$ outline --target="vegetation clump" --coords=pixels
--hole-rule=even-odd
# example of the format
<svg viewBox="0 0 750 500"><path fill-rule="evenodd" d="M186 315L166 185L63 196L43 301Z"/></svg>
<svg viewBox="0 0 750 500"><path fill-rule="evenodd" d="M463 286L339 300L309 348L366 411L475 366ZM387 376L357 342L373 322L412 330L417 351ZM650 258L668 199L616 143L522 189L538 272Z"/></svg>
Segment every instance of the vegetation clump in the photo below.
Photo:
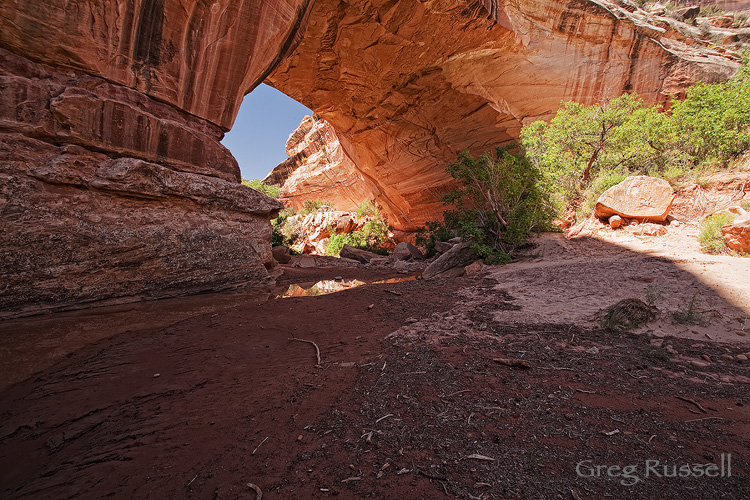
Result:
<svg viewBox="0 0 750 500"><path fill-rule="evenodd" d="M546 181L557 188L554 197L558 210L576 210L579 218L590 215L597 198L605 190L630 175L653 175L673 181L689 174L699 175L707 169L726 166L750 147L750 71L746 64L731 81L713 84L700 83L688 89L685 100L673 99L668 113L659 106L646 106L636 94L624 94L609 101L588 106L573 102L565 102L551 122L538 121L523 127L521 140L530 162L541 171Z"/></svg>
<svg viewBox="0 0 750 500"><path fill-rule="evenodd" d="M249 187L266 195L277 200L280 196L280 187L277 185L272 185L266 184L262 181L257 179L250 180L242 179L242 185Z"/></svg>
<svg viewBox="0 0 750 500"><path fill-rule="evenodd" d="M528 161L523 154L511 152L510 148L497 148L494 153L486 152L476 159L467 151L462 152L455 162L447 167L447 172L459 182L457 187L444 197L444 203L454 206L452 210L445 211L443 222L430 222L418 231L418 243L426 246L428 254L434 253L435 241L443 241L456 234L469 243L473 250L489 264L508 262L514 250L525 243L531 233L551 229L555 210L550 201L549 189L544 182L540 171Z"/></svg>
<svg viewBox="0 0 750 500"><path fill-rule="evenodd" d="M326 255L338 256L342 248L346 245L380 254L387 254L387 250L382 246L388 239L389 229L387 221L376 204L372 201L367 200L359 205L356 214L357 220L366 220L362 228L354 232L337 234L334 230L330 229L329 241L326 251Z"/></svg>
<svg viewBox="0 0 750 500"><path fill-rule="evenodd" d="M727 254L731 252L727 245L721 230L722 226L734 223L734 215L727 212L721 212L705 218L699 225L699 230L698 241L703 252L711 254Z"/></svg>

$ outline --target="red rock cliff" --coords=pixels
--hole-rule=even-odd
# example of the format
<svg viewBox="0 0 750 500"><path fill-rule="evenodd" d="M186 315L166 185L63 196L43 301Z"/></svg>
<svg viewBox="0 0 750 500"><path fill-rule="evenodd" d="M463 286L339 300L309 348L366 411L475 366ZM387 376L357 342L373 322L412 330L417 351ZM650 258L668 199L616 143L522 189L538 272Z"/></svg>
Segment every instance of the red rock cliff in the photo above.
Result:
<svg viewBox="0 0 750 500"><path fill-rule="evenodd" d="M659 102L697 80L712 81L726 79L738 67L736 62L669 38L668 24L652 20L632 4L593 0L552 1L544 0L396 0L387 2L316 0L306 35L296 50L267 78L269 83L314 110L335 128L340 139L354 146L348 152L369 184L363 188L374 192L398 229L411 229L442 214L440 199L450 181L444 169L466 147L476 153L516 139L523 123L552 116L564 99L590 103L633 90L649 102Z"/></svg>
<svg viewBox="0 0 750 500"><path fill-rule="evenodd" d="M271 265L269 218L281 204L240 185L238 163L219 141L231 126L243 96L264 78L302 38L311 0L278 0L193 2L184 0L82 1L3 0L0 4L0 227L0 317L93 303L178 295L242 285L258 286L268 281L267 265Z"/></svg>

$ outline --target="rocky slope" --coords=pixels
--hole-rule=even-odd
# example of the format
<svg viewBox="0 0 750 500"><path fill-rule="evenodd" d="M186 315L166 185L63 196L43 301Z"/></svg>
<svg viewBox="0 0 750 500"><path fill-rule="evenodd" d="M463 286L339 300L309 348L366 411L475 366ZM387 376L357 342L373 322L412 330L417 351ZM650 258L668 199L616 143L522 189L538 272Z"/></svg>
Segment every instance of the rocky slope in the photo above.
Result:
<svg viewBox="0 0 750 500"><path fill-rule="evenodd" d="M630 3L601 0L562 2L522 0L497 1L401 0L388 2L319 0L314 4L307 33L297 49L267 78L269 83L317 112L337 130L338 137L354 147L346 151L362 173L366 190L371 190L399 229L410 229L442 214L440 199L451 181L443 169L459 152L467 148L476 153L515 139L524 123L553 115L563 99L588 103L616 96L625 91L636 91L649 103L662 102L696 80L715 81L729 77L738 63L718 53L685 44L666 21L650 17Z"/></svg>
<svg viewBox="0 0 750 500"><path fill-rule="evenodd" d="M259 83L300 40L309 12L310 0L193 2L179 0L98 2L53 0L43 3L18 0L0 2L0 276L0 317L103 301L123 301L183 294L247 284L257 286L269 281L266 267L271 265L269 218L281 205L241 185L237 162L219 141L232 124L243 95Z"/></svg>

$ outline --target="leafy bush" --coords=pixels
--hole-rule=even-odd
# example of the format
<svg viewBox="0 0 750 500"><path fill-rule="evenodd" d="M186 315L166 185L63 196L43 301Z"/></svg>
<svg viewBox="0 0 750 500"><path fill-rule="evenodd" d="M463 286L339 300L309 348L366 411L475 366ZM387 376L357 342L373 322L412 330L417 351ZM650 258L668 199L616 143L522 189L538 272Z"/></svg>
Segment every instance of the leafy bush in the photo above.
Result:
<svg viewBox="0 0 750 500"><path fill-rule="evenodd" d="M731 81L715 84L698 84L689 89L683 101L674 99L669 113L664 113L659 106L646 107L636 94L626 94L604 103L587 106L573 102L565 102L550 123L538 121L523 127L521 134L522 143L531 163L542 171L545 180L555 186L557 207L579 209L579 215L588 215L600 188L616 178L632 174L664 176L673 181L693 171L713 166L725 166L750 147L750 72L747 62Z"/></svg>
<svg viewBox="0 0 750 500"><path fill-rule="evenodd" d="M389 229L386 220L374 202L370 201L366 201L359 205L356 215L358 219L369 218L360 230L349 233L337 234L331 229L330 231L329 242L325 252L329 255L338 256L344 245L348 245L357 248L381 254L387 254L387 250L381 246L388 240Z"/></svg>
<svg viewBox="0 0 750 500"><path fill-rule="evenodd" d="M381 213L374 201L366 200L359 205L355 215L359 219L363 219L367 217L380 217Z"/></svg>
<svg viewBox="0 0 750 500"><path fill-rule="evenodd" d="M731 213L722 212L705 218L699 225L699 233L698 240L703 252L711 254L720 254L729 253L729 249L721 231L722 226L730 224L734 221L734 217Z"/></svg>
<svg viewBox="0 0 750 500"><path fill-rule="evenodd" d="M303 207L300 211L299 214L304 216L313 213L318 212L321 208L326 207L331 210L335 210L335 207L333 203L329 201L321 199L315 199L313 200L305 200L303 203Z"/></svg>
<svg viewBox="0 0 750 500"><path fill-rule="evenodd" d="M436 252L435 248L435 244L440 241L446 241L458 235L456 230L455 235L447 226L445 221L427 221L425 225L416 230L416 244L425 248L425 257L430 257L434 256Z"/></svg>
<svg viewBox="0 0 750 500"><path fill-rule="evenodd" d="M292 207L281 210L278 216L271 221L272 227L272 246L277 246L281 245L290 247L295 243L299 236L288 222L289 218L295 215L296 211Z"/></svg>
<svg viewBox="0 0 750 500"><path fill-rule="evenodd" d="M277 185L269 185L264 183L260 180L255 179L253 180L242 179L242 185L249 187L256 190L272 198L277 199L280 197L280 187Z"/></svg>
<svg viewBox="0 0 750 500"><path fill-rule="evenodd" d="M526 241L531 233L549 229L555 212L549 196L549 191L543 183L539 170L529 163L523 155L510 153L509 148L497 148L493 153L487 152L475 159L466 151L460 153L456 162L448 166L446 170L455 179L459 181L458 187L444 197L444 203L453 205L455 209L444 212L444 222L429 222L417 232L417 243L425 246L428 255L434 254L435 242L448 239L457 233L464 241L468 241L476 253L490 264L509 261L511 252Z"/></svg>

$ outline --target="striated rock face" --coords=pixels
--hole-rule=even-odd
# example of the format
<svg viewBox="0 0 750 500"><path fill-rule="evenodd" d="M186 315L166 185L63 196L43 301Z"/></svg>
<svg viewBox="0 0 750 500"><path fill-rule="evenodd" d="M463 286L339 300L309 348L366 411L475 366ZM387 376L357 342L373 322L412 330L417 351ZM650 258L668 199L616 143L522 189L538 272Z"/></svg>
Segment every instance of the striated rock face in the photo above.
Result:
<svg viewBox="0 0 750 500"><path fill-rule="evenodd" d="M298 128L289 136L285 146L288 159L277 166L263 181L268 184L276 184L281 186L281 196L284 203L297 209L302 208L305 200L322 199L333 203L337 209L354 211L362 201L375 198L375 183L367 179L348 152L353 150L352 146L340 137L329 123L318 117L305 116Z"/></svg>
<svg viewBox="0 0 750 500"><path fill-rule="evenodd" d="M0 318L92 303L117 302L218 290L241 285L260 286L269 280L266 266L272 266L269 219L282 205L239 184L240 176L236 160L219 142L233 121L243 95L261 82L303 36L311 1L303 0L189 2L184 0L80 1L50 0L42 3L25 0L0 1Z"/></svg>
<svg viewBox="0 0 750 500"><path fill-rule="evenodd" d="M664 21L651 22L644 12L624 2L620 6L605 0L575 0L567 3L538 0L422 0L396 0L387 2L316 0L305 36L296 50L269 77L267 82L314 110L337 130L339 142L353 146L345 150L364 176L363 187L346 189L372 191L398 229L411 229L442 214L441 195L448 191L450 180L444 169L463 148L478 153L516 139L523 123L552 116L564 99L590 103L635 90L649 103L662 102L696 80L715 81L728 78L738 67L737 62L668 37L675 31Z"/></svg>

